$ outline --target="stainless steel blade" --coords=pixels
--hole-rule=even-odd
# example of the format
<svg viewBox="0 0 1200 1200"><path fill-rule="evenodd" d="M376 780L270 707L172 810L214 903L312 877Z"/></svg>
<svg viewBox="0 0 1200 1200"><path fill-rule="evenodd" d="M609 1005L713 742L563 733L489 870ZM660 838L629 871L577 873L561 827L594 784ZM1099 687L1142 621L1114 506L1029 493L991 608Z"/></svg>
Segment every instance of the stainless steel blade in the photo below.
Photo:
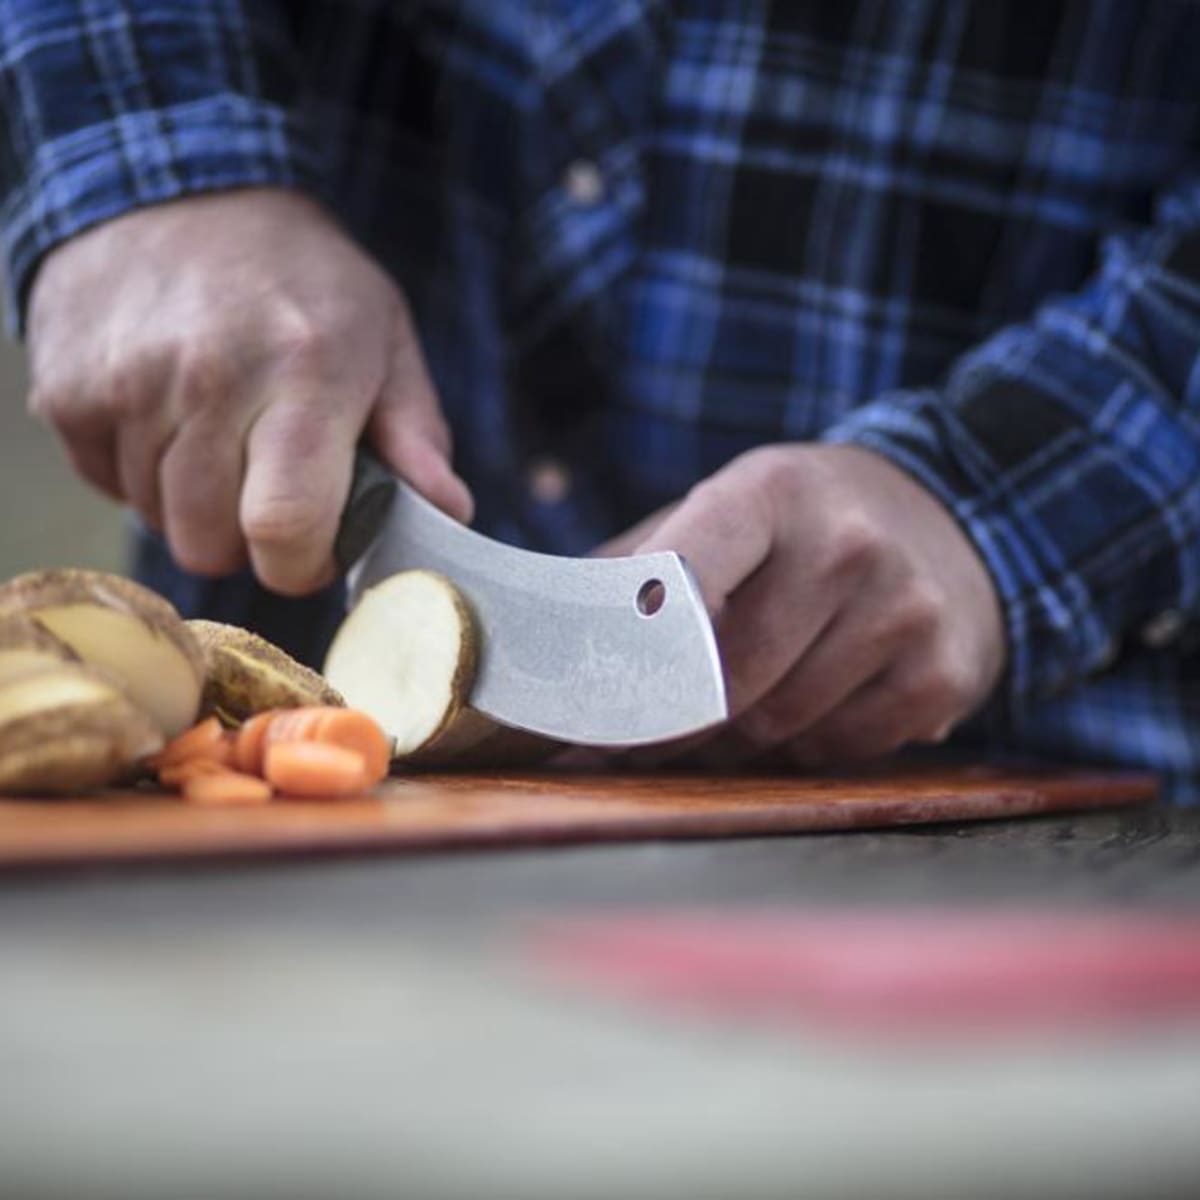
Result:
<svg viewBox="0 0 1200 1200"><path fill-rule="evenodd" d="M505 545L482 536L447 517L403 482L380 533L348 578L352 605L372 585L401 569L424 568L441 571L461 590L473 609L481 630L482 655L470 704L500 723L581 745L629 746L671 739L717 724L728 715L723 678L715 636L696 583L682 557L672 553L609 559L581 559L550 556Z"/></svg>

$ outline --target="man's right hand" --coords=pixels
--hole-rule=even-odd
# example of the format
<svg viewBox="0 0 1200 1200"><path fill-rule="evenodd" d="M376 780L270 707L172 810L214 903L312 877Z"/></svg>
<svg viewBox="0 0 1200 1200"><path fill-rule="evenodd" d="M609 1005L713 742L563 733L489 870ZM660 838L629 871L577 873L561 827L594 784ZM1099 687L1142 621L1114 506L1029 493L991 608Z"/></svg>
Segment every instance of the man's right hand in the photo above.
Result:
<svg viewBox="0 0 1200 1200"><path fill-rule="evenodd" d="M77 470L101 490L132 505L165 538L181 567L203 574L226 574L249 562L264 585L283 594L304 594L332 579L331 548L350 481L354 447L364 430L383 459L450 515L469 520L471 496L450 466L450 440L404 301L394 283L316 204L294 193L263 189L184 199L122 216L75 237L51 253L37 275L30 302L31 411L57 429Z"/></svg>

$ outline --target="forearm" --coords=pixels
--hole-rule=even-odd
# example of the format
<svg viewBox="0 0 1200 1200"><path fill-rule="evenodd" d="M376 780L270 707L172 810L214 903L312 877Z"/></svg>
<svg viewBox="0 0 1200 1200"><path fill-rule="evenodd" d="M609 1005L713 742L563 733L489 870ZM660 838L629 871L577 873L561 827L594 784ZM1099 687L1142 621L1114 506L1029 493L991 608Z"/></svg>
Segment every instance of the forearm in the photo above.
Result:
<svg viewBox="0 0 1200 1200"><path fill-rule="evenodd" d="M298 98L300 79L281 4L268 0L218 4L195 0L106 0L83 7L63 0L0 0L0 212L7 263L10 322L22 324L28 289L39 262L53 246L92 225L135 208L191 194L243 186L306 186L319 169L300 125Z"/></svg>
<svg viewBox="0 0 1200 1200"><path fill-rule="evenodd" d="M829 440L857 442L884 453L920 479L950 507L988 564L1006 612L1011 657L1010 698L1018 706L1056 694L1111 664L1123 645L1168 612L1200 622L1200 257L1200 200L1183 197L1166 210L1162 223L1138 237L1112 242L1100 273L1085 292L1047 304L1034 320L1001 333L961 361L942 389L884 397L829 432Z"/></svg>

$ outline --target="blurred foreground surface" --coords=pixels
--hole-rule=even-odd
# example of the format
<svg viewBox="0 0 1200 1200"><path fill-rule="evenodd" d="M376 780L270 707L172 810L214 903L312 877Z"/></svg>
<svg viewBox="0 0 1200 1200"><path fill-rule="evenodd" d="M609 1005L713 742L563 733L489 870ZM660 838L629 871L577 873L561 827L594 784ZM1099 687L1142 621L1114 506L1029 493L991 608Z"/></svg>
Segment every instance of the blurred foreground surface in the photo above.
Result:
<svg viewBox="0 0 1200 1200"><path fill-rule="evenodd" d="M0 881L0 1194L34 1197L548 1197L1071 1197L1194 1196L1200 1183L1200 1024L1194 1020L1052 1036L859 1038L825 1028L642 1005L556 977L530 950L544 921L698 908L819 915L823 908L954 911L965 906L1084 914L1102 907L1200 916L1200 814L1146 812L893 832L185 870L13 876Z"/></svg>

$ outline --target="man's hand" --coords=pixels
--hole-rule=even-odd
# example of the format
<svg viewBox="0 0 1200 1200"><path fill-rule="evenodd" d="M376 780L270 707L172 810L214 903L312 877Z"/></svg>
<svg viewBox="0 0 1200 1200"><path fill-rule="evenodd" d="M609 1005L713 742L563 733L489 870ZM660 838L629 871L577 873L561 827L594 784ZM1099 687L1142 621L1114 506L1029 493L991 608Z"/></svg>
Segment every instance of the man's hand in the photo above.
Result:
<svg viewBox="0 0 1200 1200"><path fill-rule="evenodd" d="M402 297L390 279L312 202L296 194L266 189L190 198L129 214L73 238L51 254L38 272L30 303L31 410L57 429L77 470L103 491L132 505L167 541L181 566L203 574L227 573L249 561L265 586L290 595L311 591L332 578L331 546L349 486L354 446L365 428L380 455L435 503L462 520L470 516L471 496L449 466L450 440Z"/></svg>
<svg viewBox="0 0 1200 1200"><path fill-rule="evenodd" d="M776 749L807 765L874 757L911 742L938 741L985 700L1003 670L1006 654L1002 617L990 576L965 534L934 496L882 457L854 446L773 446L746 454L694 489L680 504L604 549L608 552L678 551L688 559L714 617L729 687L733 728L705 748L710 760L745 758Z"/></svg>

